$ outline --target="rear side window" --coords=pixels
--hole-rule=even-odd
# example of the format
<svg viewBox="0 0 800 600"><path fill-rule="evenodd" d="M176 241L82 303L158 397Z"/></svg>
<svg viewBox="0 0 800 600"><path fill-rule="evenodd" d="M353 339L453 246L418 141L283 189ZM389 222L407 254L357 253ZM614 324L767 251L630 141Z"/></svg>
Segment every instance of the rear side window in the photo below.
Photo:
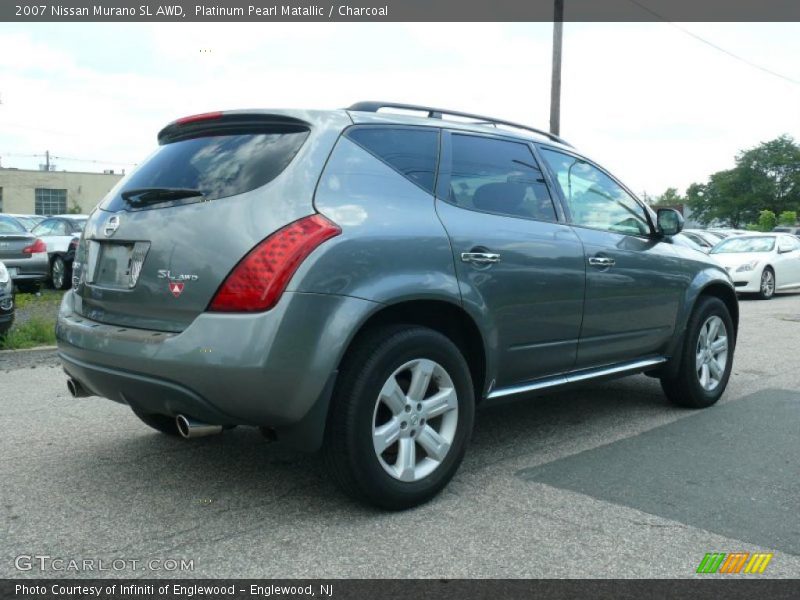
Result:
<svg viewBox="0 0 800 600"><path fill-rule="evenodd" d="M197 189L202 192L205 200L213 200L241 194L262 186L277 177L289 164L302 146L308 135L308 131L206 136L180 140L162 145L138 168L119 183L102 207L107 210L114 211L129 207L121 197L121 193L127 190L154 188L174 188Z"/></svg>
<svg viewBox="0 0 800 600"><path fill-rule="evenodd" d="M525 144L485 137L455 134L452 137L452 168L449 195L449 202L464 208L503 215L547 221L557 221L555 209L541 171L529 147Z"/></svg>
<svg viewBox="0 0 800 600"><path fill-rule="evenodd" d="M435 174L438 152L438 131L426 129L378 127L356 127L347 131L347 137L413 182L432 194L434 189Z"/></svg>
<svg viewBox="0 0 800 600"><path fill-rule="evenodd" d="M0 217L0 233L24 233L27 231L18 222L12 219L4 218Z"/></svg>

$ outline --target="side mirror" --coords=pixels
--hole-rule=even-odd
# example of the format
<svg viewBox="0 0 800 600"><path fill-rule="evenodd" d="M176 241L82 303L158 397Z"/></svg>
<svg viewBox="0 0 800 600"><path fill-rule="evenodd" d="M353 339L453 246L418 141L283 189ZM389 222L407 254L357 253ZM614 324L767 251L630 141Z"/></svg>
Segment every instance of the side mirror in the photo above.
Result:
<svg viewBox="0 0 800 600"><path fill-rule="evenodd" d="M667 236L677 235L684 228L684 218L677 210L668 208L662 208L657 210L657 227L660 234Z"/></svg>

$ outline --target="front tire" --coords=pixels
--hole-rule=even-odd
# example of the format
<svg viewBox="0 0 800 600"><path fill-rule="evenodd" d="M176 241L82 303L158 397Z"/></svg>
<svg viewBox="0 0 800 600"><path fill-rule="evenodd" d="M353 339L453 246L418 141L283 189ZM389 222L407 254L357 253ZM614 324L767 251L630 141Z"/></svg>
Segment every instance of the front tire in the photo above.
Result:
<svg viewBox="0 0 800 600"><path fill-rule="evenodd" d="M774 296L776 283L774 270L768 266L764 268L761 277L760 286L758 296L760 300L769 300Z"/></svg>
<svg viewBox="0 0 800 600"><path fill-rule="evenodd" d="M436 495L451 479L461 463L472 429L474 417L474 390L468 365L458 348L451 340L436 331L419 326L403 325L374 329L355 342L342 364L332 402L323 450L326 464L334 480L343 491L357 500L390 510L406 509L421 504Z"/></svg>
<svg viewBox="0 0 800 600"><path fill-rule="evenodd" d="M661 377L662 388L669 400L676 405L688 408L706 408L716 403L724 392L728 382L732 366L735 343L735 332L732 319L726 304L716 297L706 297L699 298L686 330L680 361L676 375Z"/></svg>

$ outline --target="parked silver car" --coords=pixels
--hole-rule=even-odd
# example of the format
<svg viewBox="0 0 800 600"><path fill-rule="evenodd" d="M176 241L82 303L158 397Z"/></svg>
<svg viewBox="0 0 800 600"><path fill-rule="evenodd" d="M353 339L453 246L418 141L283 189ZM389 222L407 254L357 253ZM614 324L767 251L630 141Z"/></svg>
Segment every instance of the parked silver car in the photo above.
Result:
<svg viewBox="0 0 800 600"><path fill-rule="evenodd" d="M3 261L13 281L21 291L34 291L38 289L41 282L47 278L50 265L46 245L43 241L30 233L14 218L6 215L0 215L0 261Z"/></svg>
<svg viewBox="0 0 800 600"><path fill-rule="evenodd" d="M73 395L96 394L129 405L142 421L162 432L188 437L219 432L226 426L250 425L306 450L322 447L331 476L353 497L394 510L419 504L443 489L460 464L472 430L476 407L580 383L643 372L659 378L669 400L695 409L716 403L728 384L737 330L738 306L731 278L714 260L671 239L682 229L682 217L670 208L653 213L614 177L557 136L499 119L425 107L360 102L344 111L257 110L210 113L177 120L158 133L159 149L108 194L86 224L75 265L74 288L64 295L57 326L59 351ZM427 118L381 113L386 107L415 109Z"/></svg>

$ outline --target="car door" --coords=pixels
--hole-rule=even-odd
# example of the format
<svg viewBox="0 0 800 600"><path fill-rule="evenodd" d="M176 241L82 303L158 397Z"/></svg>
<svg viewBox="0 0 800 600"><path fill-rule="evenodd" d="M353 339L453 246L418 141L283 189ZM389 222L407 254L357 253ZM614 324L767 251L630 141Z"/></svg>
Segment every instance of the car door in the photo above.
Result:
<svg viewBox="0 0 800 600"><path fill-rule="evenodd" d="M779 236L777 242L777 253L775 261L776 281L776 288L780 289L800 286L800 242L788 235L786 236Z"/></svg>
<svg viewBox="0 0 800 600"><path fill-rule="evenodd" d="M690 282L693 268L681 259L671 244L656 235L647 210L620 184L607 173L582 157L563 150L541 145L539 151L558 190L570 223L583 244L587 271L584 313L575 369L584 369L656 356L666 351L673 334L680 305Z"/></svg>
<svg viewBox="0 0 800 600"><path fill-rule="evenodd" d="M440 171L437 187L437 212L450 238L464 307L481 321L491 356L496 357L496 388L568 371L575 361L583 304L585 269L581 241L559 214L530 145L509 139L445 131L443 136Z"/></svg>

